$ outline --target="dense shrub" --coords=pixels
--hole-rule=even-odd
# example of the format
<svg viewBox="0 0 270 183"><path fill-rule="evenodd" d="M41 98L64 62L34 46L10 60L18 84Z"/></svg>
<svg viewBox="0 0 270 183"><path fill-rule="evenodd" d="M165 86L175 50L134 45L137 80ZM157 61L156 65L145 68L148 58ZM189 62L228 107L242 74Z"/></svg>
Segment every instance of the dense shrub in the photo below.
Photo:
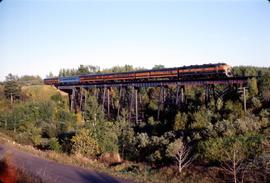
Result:
<svg viewBox="0 0 270 183"><path fill-rule="evenodd" d="M81 129L71 140L72 144L73 142L72 148L72 152L75 154L80 154L87 157L91 158L95 158L101 152L97 142L96 141L93 137L93 132L88 129Z"/></svg>
<svg viewBox="0 0 270 183"><path fill-rule="evenodd" d="M48 145L49 149L57 152L61 152L61 146L56 138L51 138L50 140L49 138Z"/></svg>

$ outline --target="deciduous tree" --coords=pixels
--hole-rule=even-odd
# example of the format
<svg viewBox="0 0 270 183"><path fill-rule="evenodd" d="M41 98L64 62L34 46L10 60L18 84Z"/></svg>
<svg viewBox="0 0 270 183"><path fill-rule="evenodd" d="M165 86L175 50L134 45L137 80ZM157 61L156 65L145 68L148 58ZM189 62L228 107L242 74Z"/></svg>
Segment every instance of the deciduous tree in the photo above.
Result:
<svg viewBox="0 0 270 183"><path fill-rule="evenodd" d="M181 139L177 139L177 140L170 144L169 145L167 149L167 153L169 157L173 157L175 158L177 162L178 168L179 173L181 173L184 168L189 166L192 162L193 161L193 157L191 157L191 151L190 146L189 148L186 144L185 145Z"/></svg>

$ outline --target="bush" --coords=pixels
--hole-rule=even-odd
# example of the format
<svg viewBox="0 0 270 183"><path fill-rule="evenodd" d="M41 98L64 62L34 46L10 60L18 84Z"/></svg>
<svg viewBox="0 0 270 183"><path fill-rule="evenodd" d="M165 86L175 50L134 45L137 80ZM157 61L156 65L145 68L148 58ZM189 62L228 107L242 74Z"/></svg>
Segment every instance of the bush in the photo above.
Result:
<svg viewBox="0 0 270 183"><path fill-rule="evenodd" d="M61 151L61 146L56 138L51 138L48 143L49 149L57 152L61 152L62 150Z"/></svg>
<svg viewBox="0 0 270 183"><path fill-rule="evenodd" d="M105 121L98 121L96 127L95 136L96 134L95 138L102 152L111 152L118 153L119 148L118 147L118 140L117 127L114 123Z"/></svg>
<svg viewBox="0 0 270 183"><path fill-rule="evenodd" d="M95 158L99 153L100 155L100 147L99 147L97 142L96 141L93 137L93 133L88 129L82 129L79 133L74 136L71 140L73 144L72 147L72 153L76 154L80 154L87 157L91 158Z"/></svg>

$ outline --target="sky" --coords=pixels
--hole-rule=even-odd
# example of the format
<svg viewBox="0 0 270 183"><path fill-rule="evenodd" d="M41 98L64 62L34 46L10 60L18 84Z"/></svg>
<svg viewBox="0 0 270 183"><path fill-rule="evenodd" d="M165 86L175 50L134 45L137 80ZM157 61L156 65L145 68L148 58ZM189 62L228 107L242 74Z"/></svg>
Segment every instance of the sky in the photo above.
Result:
<svg viewBox="0 0 270 183"><path fill-rule="evenodd" d="M94 65L106 68L128 64L137 67L142 67L150 69L155 65L161 64L167 67L177 67L185 65L224 62L234 66L239 65L270 66L270 4L268 0L117 0L1 0L0 5L0 82L10 73L20 76L25 75L38 75L44 78L51 72L56 76L61 68L77 68L80 64L87 65Z"/></svg>

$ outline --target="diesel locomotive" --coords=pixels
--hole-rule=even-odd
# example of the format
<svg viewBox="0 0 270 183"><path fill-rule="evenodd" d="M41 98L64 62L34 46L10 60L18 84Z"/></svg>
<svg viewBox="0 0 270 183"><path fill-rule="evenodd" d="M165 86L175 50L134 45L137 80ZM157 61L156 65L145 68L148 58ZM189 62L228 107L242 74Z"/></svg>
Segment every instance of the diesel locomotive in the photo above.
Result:
<svg viewBox="0 0 270 183"><path fill-rule="evenodd" d="M92 84L112 83L123 82L137 82L144 81L167 80L185 80L200 79L215 78L219 78L232 77L232 71L231 67L225 63L219 63L215 64L211 64L195 65L179 67L171 68L167 68L148 70L144 70L125 72L116 73L96 74L88 74L75 76L61 77L56 77L48 78L44 79L44 83L48 85L53 85L57 86L66 85Z"/></svg>

